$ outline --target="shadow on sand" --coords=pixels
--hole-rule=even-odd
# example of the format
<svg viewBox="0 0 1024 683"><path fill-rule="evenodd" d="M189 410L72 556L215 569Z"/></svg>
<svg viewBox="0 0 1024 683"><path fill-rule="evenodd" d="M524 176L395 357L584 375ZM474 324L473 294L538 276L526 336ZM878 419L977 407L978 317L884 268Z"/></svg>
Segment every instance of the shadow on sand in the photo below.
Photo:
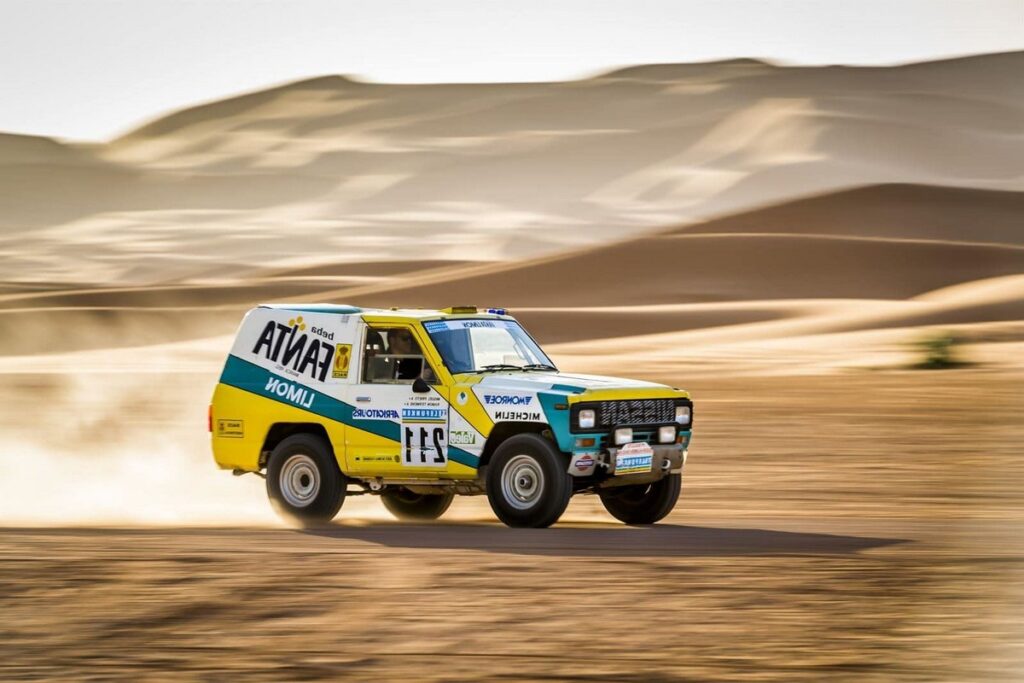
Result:
<svg viewBox="0 0 1024 683"><path fill-rule="evenodd" d="M558 527L547 529L512 529L493 524L438 523L426 524L376 523L370 526L333 525L319 528L305 529L302 533L334 539L366 542L394 548L419 549L462 549L514 554L565 556L720 556L766 554L810 555L847 554L907 542L906 540L756 529L704 527L664 524L648 527L602 526L598 528Z"/></svg>

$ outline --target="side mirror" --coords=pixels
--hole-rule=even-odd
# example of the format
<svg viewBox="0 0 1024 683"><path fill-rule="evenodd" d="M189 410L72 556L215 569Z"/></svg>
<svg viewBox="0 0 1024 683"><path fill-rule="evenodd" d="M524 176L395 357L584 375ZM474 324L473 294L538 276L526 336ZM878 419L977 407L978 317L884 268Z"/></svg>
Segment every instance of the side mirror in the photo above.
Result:
<svg viewBox="0 0 1024 683"><path fill-rule="evenodd" d="M429 393L431 390L430 385L421 377L417 377L412 384L412 391L415 393Z"/></svg>

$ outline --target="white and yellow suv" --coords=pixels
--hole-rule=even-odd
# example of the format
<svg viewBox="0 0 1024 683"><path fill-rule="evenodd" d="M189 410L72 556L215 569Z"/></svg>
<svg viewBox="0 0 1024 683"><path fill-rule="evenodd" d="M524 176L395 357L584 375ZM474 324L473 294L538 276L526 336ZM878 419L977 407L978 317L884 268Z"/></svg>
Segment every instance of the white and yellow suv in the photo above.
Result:
<svg viewBox="0 0 1024 683"><path fill-rule="evenodd" d="M486 494L497 517L510 526L547 527L559 519L573 493L597 493L610 514L628 524L651 524L668 515L678 499L692 422L692 405L687 392L648 382L559 372L532 337L504 310L461 307L439 310L362 309L347 305L261 305L246 314L212 398L209 423L214 457L220 468L265 474L269 498L281 513L302 523L326 522L336 515L347 495L374 494L400 519L435 519L445 512L455 495Z"/></svg>

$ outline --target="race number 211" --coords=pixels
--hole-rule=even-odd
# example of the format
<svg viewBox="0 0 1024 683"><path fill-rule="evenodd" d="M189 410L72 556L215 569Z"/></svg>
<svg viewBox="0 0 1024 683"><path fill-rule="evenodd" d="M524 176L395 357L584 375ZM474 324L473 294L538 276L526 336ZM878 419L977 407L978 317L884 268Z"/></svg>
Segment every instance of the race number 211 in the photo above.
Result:
<svg viewBox="0 0 1024 683"><path fill-rule="evenodd" d="M444 443L445 429L441 427L405 426L403 436L404 464L415 466L444 466L446 462Z"/></svg>

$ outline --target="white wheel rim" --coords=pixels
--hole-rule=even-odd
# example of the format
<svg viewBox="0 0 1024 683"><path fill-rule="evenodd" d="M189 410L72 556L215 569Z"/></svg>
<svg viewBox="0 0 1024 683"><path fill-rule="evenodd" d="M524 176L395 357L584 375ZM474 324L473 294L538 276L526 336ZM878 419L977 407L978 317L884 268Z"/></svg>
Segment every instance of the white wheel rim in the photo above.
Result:
<svg viewBox="0 0 1024 683"><path fill-rule="evenodd" d="M539 463L530 455L517 455L508 461L502 471L501 483L503 498L513 507L520 510L525 510L534 506L541 495L544 487L544 475Z"/></svg>
<svg viewBox="0 0 1024 683"><path fill-rule="evenodd" d="M288 504L296 508L303 508L311 504L316 497L320 487L320 474L315 462L310 456L303 454L296 454L291 456L285 461L279 476L279 483L282 496Z"/></svg>

